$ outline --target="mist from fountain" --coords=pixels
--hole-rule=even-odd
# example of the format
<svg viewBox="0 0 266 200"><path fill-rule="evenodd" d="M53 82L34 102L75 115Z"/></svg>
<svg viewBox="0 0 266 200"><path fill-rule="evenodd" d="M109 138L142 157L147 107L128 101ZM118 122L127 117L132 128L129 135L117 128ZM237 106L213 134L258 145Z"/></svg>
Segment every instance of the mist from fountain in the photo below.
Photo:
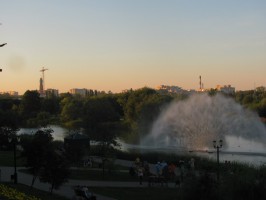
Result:
<svg viewBox="0 0 266 200"><path fill-rule="evenodd" d="M243 107L233 99L220 94L214 96L210 96L206 93L200 94L192 94L187 100L173 102L162 112L154 123L150 132L146 137L141 140L140 146L146 147L150 147L154 149L159 148L172 149L170 148L178 149L178 148L186 150L193 149L193 150L214 148L212 146L213 140L218 140L223 139L225 148L227 146L225 138L228 136L240 137L249 140L266 144L266 128L256 113Z"/></svg>

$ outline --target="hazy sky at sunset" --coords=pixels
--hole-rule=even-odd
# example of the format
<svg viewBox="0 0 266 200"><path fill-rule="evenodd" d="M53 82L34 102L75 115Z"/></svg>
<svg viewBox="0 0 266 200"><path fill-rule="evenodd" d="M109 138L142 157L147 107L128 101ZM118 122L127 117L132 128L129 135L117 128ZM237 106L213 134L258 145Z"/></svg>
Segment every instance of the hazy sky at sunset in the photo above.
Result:
<svg viewBox="0 0 266 200"><path fill-rule="evenodd" d="M185 89L197 89L199 85L199 78L201 74L205 88L215 87L217 84L224 85L230 84L238 90L253 89L254 86L266 86L266 0L93 0L0 0L0 43L9 43L0 49L0 66L3 70L0 74L0 91L18 91L21 95L28 89L38 89L41 75L40 70L43 67L50 69L45 72L45 87L57 89L61 92L65 92L72 88L85 88L117 92L131 88L136 89L144 86L155 87L162 84L179 86Z"/></svg>

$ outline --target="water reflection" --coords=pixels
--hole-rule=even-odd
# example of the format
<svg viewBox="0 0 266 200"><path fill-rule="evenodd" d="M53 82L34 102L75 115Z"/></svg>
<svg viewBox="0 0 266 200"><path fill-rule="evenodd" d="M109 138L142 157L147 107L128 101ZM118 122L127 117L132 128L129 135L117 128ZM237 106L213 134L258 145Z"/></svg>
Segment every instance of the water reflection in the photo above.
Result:
<svg viewBox="0 0 266 200"><path fill-rule="evenodd" d="M263 144L256 141L243 139L244 138L233 136L226 136L225 141L227 145L221 149L220 159L223 163L225 160L233 162L233 161L242 162L258 165L266 164L266 148ZM216 153L212 146L212 142L209 147L205 147L201 150L197 149L192 149L188 152L186 148L179 147L178 140L176 146L161 147L161 148L149 146L129 144L124 142L120 139L116 140L121 144L120 148L124 151L130 151L135 150L142 152L166 152L180 154L189 154L203 156L212 159L216 159ZM65 136L69 134L68 130L62 127L53 125L49 127L55 131L52 134L55 140L63 141ZM22 128L17 134L22 134L24 133L29 134L33 134L39 129L35 128Z"/></svg>
<svg viewBox="0 0 266 200"><path fill-rule="evenodd" d="M266 165L266 148L263 144L256 141L251 140L247 140L241 137L233 136L225 136L226 147L221 148L220 154L220 158L221 162L228 161L235 162L233 161L239 162L246 163L258 166L261 165ZM139 145L127 144L121 140L117 140L121 145L121 149L124 151L138 151L143 153L148 152L160 152L181 154L194 155L205 157L216 160L216 151L212 148L212 143L207 147L200 149L190 149L188 152L187 148L182 148L177 142L176 146L160 147L147 146L143 145Z"/></svg>

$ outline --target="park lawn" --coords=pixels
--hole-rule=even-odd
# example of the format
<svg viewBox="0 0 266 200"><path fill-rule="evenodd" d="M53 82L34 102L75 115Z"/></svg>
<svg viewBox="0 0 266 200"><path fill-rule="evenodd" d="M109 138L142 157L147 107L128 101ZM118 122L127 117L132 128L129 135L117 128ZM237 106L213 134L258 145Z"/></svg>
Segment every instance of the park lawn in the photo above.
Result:
<svg viewBox="0 0 266 200"><path fill-rule="evenodd" d="M132 177L128 172L124 171L113 171L110 173L106 170L104 175L103 177L103 173L101 169L95 169L91 168L93 169L71 169L69 179L80 180L86 180L105 181L138 181L138 177L136 176ZM19 169L20 172L29 174L29 171L26 169Z"/></svg>
<svg viewBox="0 0 266 200"><path fill-rule="evenodd" d="M149 199L154 200L160 200L171 199L169 200L181 199L180 190L177 188L156 187L152 187L132 188L115 188L107 187L103 188L97 187L91 187L90 190L94 193L114 198L118 200L125 200L123 199L132 200L145 200Z"/></svg>
<svg viewBox="0 0 266 200"><path fill-rule="evenodd" d="M14 166L14 152L12 151L0 151L0 166ZM16 163L17 161L17 166L25 166L25 161L24 159L20 157L20 153L21 152L17 151L17 158Z"/></svg>
<svg viewBox="0 0 266 200"><path fill-rule="evenodd" d="M20 192L27 194L29 196L33 196L38 198L42 200L67 200L67 198L60 196L56 194L52 194L48 192L43 191L33 188L29 188L31 187L21 184L16 184L16 185L9 183L2 183L2 184L11 188L13 188ZM7 198L3 198L5 197L0 196L0 199L3 200L10 200Z"/></svg>
<svg viewBox="0 0 266 200"><path fill-rule="evenodd" d="M139 180L137 176L131 176L128 171L121 171L119 170L108 172L108 170L106 170L103 176L103 171L100 169L96 169L92 168L90 169L71 169L69 179L80 180L84 180L103 181L113 181L132 182L138 182ZM26 169L19 169L20 172L29 174L29 171ZM144 175L143 181L148 181L148 177L145 177ZM172 182L172 180L168 181L171 182Z"/></svg>
<svg viewBox="0 0 266 200"><path fill-rule="evenodd" d="M121 171L117 170L109 172L108 170L105 170L104 176L102 169L92 169L80 170L74 169L76 170L71 169L71 173L69 179L83 180L87 180L110 181L138 181L138 177L134 176L135 177L130 176L129 172L127 171Z"/></svg>

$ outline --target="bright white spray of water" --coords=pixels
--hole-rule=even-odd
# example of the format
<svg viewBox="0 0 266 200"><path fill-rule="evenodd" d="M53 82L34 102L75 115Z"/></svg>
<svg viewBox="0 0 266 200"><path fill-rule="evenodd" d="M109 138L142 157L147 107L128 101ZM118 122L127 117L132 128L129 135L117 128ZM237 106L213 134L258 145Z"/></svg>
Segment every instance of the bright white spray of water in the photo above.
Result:
<svg viewBox="0 0 266 200"><path fill-rule="evenodd" d="M205 149L211 147L211 149L213 140L218 140L222 139L224 141L223 145L226 146L225 140L225 136L234 136L266 144L266 132L265 125L260 120L257 114L243 107L235 102L234 99L218 94L214 96L210 96L207 94L194 94L187 99L182 101L174 102L165 109L160 115L153 125L151 132L146 137L142 139L141 146L149 146L155 148L171 148L171 147L183 149Z"/></svg>

